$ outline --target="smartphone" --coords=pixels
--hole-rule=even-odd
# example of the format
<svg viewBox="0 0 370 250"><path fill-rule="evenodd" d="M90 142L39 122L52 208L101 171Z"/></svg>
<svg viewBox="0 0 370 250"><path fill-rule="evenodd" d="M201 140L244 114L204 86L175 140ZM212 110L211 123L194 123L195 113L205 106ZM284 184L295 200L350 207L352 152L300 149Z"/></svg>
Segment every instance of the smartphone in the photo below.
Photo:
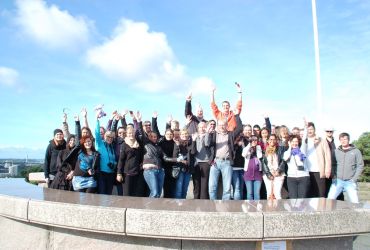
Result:
<svg viewBox="0 0 370 250"><path fill-rule="evenodd" d="M235 85L238 87L240 87L239 83L235 82Z"/></svg>

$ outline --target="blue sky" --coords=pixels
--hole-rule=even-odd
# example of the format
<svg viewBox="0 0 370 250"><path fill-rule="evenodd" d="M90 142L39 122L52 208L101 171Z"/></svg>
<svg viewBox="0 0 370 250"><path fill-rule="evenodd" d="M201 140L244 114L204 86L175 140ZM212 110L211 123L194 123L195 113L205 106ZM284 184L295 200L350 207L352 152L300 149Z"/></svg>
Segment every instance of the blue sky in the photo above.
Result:
<svg viewBox="0 0 370 250"><path fill-rule="evenodd" d="M10 148L22 158L26 151L32 157L42 156L54 129L60 127L63 108L69 108L69 121L73 130L73 115L79 112L83 106L88 108L90 127L95 127L93 107L103 103L107 113L126 109L143 111L144 117L149 120L154 109L159 112L160 128L164 129L164 123L170 113L183 124L184 101L187 94L192 91L194 107L199 102L204 108L206 119L211 117L209 105L210 89L216 85L216 101L229 100L234 107L237 96L234 81L240 82L243 89L243 104L242 119L244 123L263 124L263 114L268 114L273 124L302 127L302 116L314 121L319 129L329 125L334 126L337 132L348 131L354 139L369 129L370 119L368 115L370 80L370 2L358 0L317 0L317 6L324 119L317 116L313 32L310 0L272 0L190 1L139 1L67 0L51 1L28 0L24 1L0 1L0 114L2 118L0 125L0 157L9 152Z"/></svg>

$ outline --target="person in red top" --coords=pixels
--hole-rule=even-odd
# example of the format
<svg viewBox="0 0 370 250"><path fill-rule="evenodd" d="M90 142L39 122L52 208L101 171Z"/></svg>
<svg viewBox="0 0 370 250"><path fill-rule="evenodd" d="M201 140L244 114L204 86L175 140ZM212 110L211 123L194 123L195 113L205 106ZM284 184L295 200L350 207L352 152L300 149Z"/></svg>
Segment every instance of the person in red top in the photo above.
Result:
<svg viewBox="0 0 370 250"><path fill-rule="evenodd" d="M214 116L216 120L227 120L227 130L229 131L233 131L236 127L236 123L235 116L234 112L230 110L230 103L227 101L223 101L222 104L222 111L220 110L219 109L215 102L214 94L216 90L215 86L212 91L211 100L211 105L213 116ZM236 106L237 113L240 114L242 109L242 94L241 87L239 83L235 83L237 88L238 95L239 95Z"/></svg>

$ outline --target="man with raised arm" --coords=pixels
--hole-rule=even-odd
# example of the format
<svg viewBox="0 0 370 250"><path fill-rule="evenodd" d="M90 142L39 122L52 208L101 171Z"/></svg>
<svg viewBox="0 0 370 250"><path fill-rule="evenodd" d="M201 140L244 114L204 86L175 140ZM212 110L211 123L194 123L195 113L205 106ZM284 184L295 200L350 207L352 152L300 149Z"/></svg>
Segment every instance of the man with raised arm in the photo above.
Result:
<svg viewBox="0 0 370 250"><path fill-rule="evenodd" d="M211 104L212 112L216 120L226 120L227 122L227 129L228 131L232 131L236 128L237 124L236 120L235 119L235 115L231 109L230 111L230 103L227 101L223 101L222 104L222 111L220 110L219 109L215 102L214 94L216 90L215 86L212 91L211 100ZM236 110L240 115L242 108L242 92L241 87L239 83L235 83L237 89L238 97L238 98L236 106Z"/></svg>
<svg viewBox="0 0 370 250"><path fill-rule="evenodd" d="M192 99L192 95L191 93L187 96L185 106L185 117L187 118L186 129L188 130L189 134L193 135L193 134L197 133L198 128L198 124L201 122L208 122L204 119L203 114L203 109L199 104L196 109L196 114L194 115L192 111L192 105L191 103Z"/></svg>

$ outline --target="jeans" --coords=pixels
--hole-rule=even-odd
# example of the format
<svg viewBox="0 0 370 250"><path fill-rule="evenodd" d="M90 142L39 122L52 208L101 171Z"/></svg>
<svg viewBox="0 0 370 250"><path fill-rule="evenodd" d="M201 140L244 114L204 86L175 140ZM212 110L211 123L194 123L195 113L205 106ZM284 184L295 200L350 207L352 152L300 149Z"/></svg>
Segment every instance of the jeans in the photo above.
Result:
<svg viewBox="0 0 370 250"><path fill-rule="evenodd" d="M113 190L113 186L115 181L116 175L115 173L109 173L101 171L98 175L98 194L104 194L111 195Z"/></svg>
<svg viewBox="0 0 370 250"><path fill-rule="evenodd" d="M304 198L308 198L308 193L310 186L310 177L308 176L304 176L306 177L287 177L287 181L289 196L290 199Z"/></svg>
<svg viewBox="0 0 370 250"><path fill-rule="evenodd" d="M243 194L242 196L243 190L243 178L244 170L242 169L240 170L233 170L232 177L233 196L233 199L236 200L242 200Z"/></svg>
<svg viewBox="0 0 370 250"><path fill-rule="evenodd" d="M333 178L332 182L328 195L328 199L336 199L338 196L342 191L346 191L350 200L350 202L355 203L359 203L359 201L357 191L357 184L354 182L350 180L345 181L340 179L336 179L335 181Z"/></svg>
<svg viewBox="0 0 370 250"><path fill-rule="evenodd" d="M209 190L210 200L216 200L217 198L217 193L218 181L220 173L221 173L222 177L223 191L222 200L230 200L231 194L231 187L232 173L233 171L229 160L220 160L216 159L215 164L211 166L209 180Z"/></svg>
<svg viewBox="0 0 370 250"><path fill-rule="evenodd" d="M190 182L191 174L187 172L180 171L179 175L176 181L175 196L175 198L180 199L186 199L188 188Z"/></svg>
<svg viewBox="0 0 370 250"><path fill-rule="evenodd" d="M250 180L252 181L246 180L245 182L247 190L247 200L260 200L260 193L261 185L261 181L255 180Z"/></svg>
<svg viewBox="0 0 370 250"><path fill-rule="evenodd" d="M276 177L275 176L273 180L271 180L265 175L264 174L263 179L265 183L267 194L267 199L271 198L273 193L275 199L282 199L281 194L281 190L283 186L284 182L284 176L280 176Z"/></svg>
<svg viewBox="0 0 370 250"><path fill-rule="evenodd" d="M157 169L150 169L144 170L144 178L146 182L149 187L150 191L150 193L149 197L155 198L159 198L161 195L162 190L164 182L164 170L161 168Z"/></svg>

